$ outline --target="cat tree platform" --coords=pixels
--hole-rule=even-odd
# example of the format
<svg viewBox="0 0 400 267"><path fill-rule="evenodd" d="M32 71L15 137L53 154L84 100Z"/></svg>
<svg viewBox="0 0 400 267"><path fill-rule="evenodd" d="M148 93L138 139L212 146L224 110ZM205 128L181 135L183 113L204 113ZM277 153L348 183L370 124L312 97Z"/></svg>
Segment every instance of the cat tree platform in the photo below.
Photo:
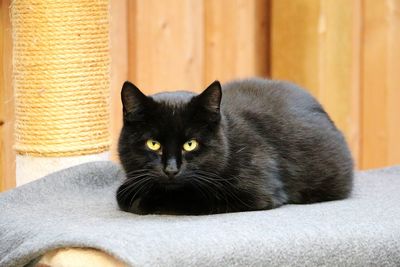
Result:
<svg viewBox="0 0 400 267"><path fill-rule="evenodd" d="M105 252L129 266L400 266L400 166L356 173L354 192L351 198L345 200L305 205L288 205L273 210L201 216L165 216L155 215L141 216L118 211L114 193L124 176L119 167L109 162L94 162L66 169L10 191L0 194L0 266L22 266L38 259L48 252L58 248L74 247L95 248Z"/></svg>

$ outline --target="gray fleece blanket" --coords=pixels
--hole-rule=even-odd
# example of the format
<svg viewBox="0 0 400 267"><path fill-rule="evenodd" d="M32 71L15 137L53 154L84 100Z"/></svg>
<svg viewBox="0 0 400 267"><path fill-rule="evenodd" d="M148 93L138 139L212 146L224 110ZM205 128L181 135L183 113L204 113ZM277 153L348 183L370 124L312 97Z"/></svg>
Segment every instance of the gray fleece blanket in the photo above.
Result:
<svg viewBox="0 0 400 267"><path fill-rule="evenodd" d="M396 167L357 173L355 181L355 189L352 197L346 200L306 205L287 205L274 210L203 216L169 216L153 215L141 216L118 211L114 194L124 175L119 167L109 162L94 162L63 170L0 195L0 266L22 266L50 250L61 247L91 247L103 250L132 266L400 266L400 167Z"/></svg>

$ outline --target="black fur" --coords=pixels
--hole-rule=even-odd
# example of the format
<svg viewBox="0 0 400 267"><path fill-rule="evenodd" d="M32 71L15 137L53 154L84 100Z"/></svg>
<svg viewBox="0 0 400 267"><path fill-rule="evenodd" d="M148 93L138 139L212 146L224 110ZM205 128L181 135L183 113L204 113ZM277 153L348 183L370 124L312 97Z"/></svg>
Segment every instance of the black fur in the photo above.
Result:
<svg viewBox="0 0 400 267"><path fill-rule="evenodd" d="M187 92L162 93L147 97L131 83L125 82L121 93L124 109L124 123L119 142L119 156L127 176L126 181L117 190L117 201L122 210L140 214L158 213L165 214L204 214L269 209L288 203L312 203L346 198L352 190L353 166L351 155L343 136L320 105L309 93L288 82L254 79L228 83L221 89L219 82L214 82L200 96ZM195 138L200 144L197 150L190 152L183 152L182 143ZM151 138L157 140L163 145L161 151L155 152L146 148L145 141ZM172 177L165 174L164 169L168 164L168 158L176 163L179 173Z"/></svg>

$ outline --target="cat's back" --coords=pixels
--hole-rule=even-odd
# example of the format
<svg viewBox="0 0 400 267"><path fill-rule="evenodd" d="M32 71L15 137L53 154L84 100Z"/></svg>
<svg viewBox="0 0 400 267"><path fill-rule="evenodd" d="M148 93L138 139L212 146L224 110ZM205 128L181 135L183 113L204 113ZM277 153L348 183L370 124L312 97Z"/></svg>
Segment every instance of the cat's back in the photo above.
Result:
<svg viewBox="0 0 400 267"><path fill-rule="evenodd" d="M299 87L289 82L258 79L251 79L240 81L234 81L223 86L221 110L227 121L227 135L233 145L240 143L251 144L246 147L252 147L251 155L258 160L267 154L273 158L281 170L280 175L285 182L290 202L295 203L302 203L336 199L346 197L351 189L353 164L351 155L343 136L323 108L313 96Z"/></svg>
<svg viewBox="0 0 400 267"><path fill-rule="evenodd" d="M235 81L224 85L222 97L221 110L224 115L230 122L230 127L233 132L237 131L241 132L245 128L253 133L252 129L256 129L259 135L269 138L291 138L292 142L303 142L303 140L308 138L315 139L325 138L342 139L342 135L337 129L333 122L316 99L309 93L298 86L289 82L283 81L269 80L257 78ZM235 125L241 125L236 129Z"/></svg>
<svg viewBox="0 0 400 267"><path fill-rule="evenodd" d="M311 108L319 107L318 103L310 94L299 87L289 82L256 78L234 81L223 85L222 109L226 111L235 113L237 112L246 111L256 113L260 112L265 113L278 114L282 112L286 113L291 110L295 110L298 112L305 111Z"/></svg>

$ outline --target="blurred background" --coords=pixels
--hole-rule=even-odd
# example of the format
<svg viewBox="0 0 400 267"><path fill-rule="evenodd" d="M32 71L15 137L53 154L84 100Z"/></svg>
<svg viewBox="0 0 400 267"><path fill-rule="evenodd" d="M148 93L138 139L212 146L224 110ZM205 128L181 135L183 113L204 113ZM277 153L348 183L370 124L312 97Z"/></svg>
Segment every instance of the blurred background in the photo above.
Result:
<svg viewBox="0 0 400 267"><path fill-rule="evenodd" d="M216 79L224 82L234 79L256 76L293 81L307 89L321 102L336 124L344 133L352 151L358 170L400 164L400 0L110 0L111 108L111 159L116 160L116 142L121 126L120 88L124 80L130 80L145 92L149 94L165 90L185 89L199 92ZM1 61L0 78L0 190L13 187L15 183L15 153L13 149L14 116L12 78L12 43L9 10L10 0L2 0L1 5L0 57Z"/></svg>

